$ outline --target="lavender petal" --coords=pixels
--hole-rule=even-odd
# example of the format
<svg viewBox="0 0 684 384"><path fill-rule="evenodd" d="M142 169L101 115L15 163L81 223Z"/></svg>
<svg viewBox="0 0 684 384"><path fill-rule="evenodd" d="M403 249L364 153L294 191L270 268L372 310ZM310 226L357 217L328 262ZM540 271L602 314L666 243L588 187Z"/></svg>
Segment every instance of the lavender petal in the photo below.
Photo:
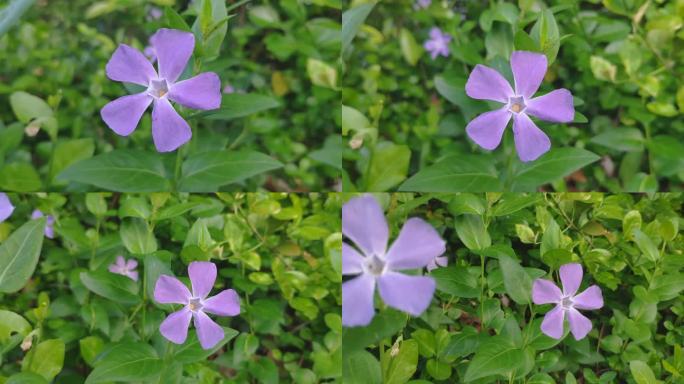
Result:
<svg viewBox="0 0 684 384"><path fill-rule="evenodd" d="M418 316L426 310L432 299L436 285L433 277L423 276L413 276L395 272L389 271L378 277L378 289L381 297L385 303L391 307L401 310L414 316Z"/></svg>
<svg viewBox="0 0 684 384"><path fill-rule="evenodd" d="M507 80L497 71L489 67L478 64L470 74L465 87L466 93L471 98L497 101L503 103L507 103L509 98L515 95Z"/></svg>
<svg viewBox="0 0 684 384"><path fill-rule="evenodd" d="M156 149L160 152L168 152L173 151L190 140L192 136L192 132L187 122L176 112L167 99L158 99L155 102L152 114L152 134Z"/></svg>
<svg viewBox="0 0 684 384"><path fill-rule="evenodd" d="M560 305L558 305L546 314L542 322L541 327L542 332L548 336L555 339L561 339L564 333L564 312Z"/></svg>
<svg viewBox="0 0 684 384"><path fill-rule="evenodd" d="M382 209L376 199L371 195L365 195L363 196L354 198L348 201L342 208L342 228L343 234L351 239L360 249L366 255L384 255L386 250L387 242L389 237L387 224Z"/></svg>
<svg viewBox="0 0 684 384"><path fill-rule="evenodd" d="M547 59L545 55L539 53L524 51L516 51L512 53L510 62L514 78L516 95L523 96L527 99L531 97L539 88L547 70Z"/></svg>
<svg viewBox="0 0 684 384"><path fill-rule="evenodd" d="M387 253L386 257L388 268L393 270L412 269L424 267L436 258L445 252L445 242L434 228L429 224L423 220L418 218L411 218L405 222L397 238L392 245Z"/></svg>
<svg viewBox="0 0 684 384"><path fill-rule="evenodd" d="M240 314L240 300L235 290L231 289L221 291L221 292L216 295L206 299L204 302L203 310L206 312L222 316L235 316Z"/></svg>
<svg viewBox="0 0 684 384"><path fill-rule="evenodd" d="M184 70L194 49L195 39L192 33L178 30L161 28L150 38L150 42L156 53L159 72L159 77L164 79L171 83L175 82Z"/></svg>
<svg viewBox="0 0 684 384"><path fill-rule="evenodd" d="M137 84L147 87L152 79L156 78L157 74L152 65L144 55L140 51L125 44L120 44L106 65L105 69L107 77L112 80Z"/></svg>
<svg viewBox="0 0 684 384"><path fill-rule="evenodd" d="M535 160L550 149L550 141L547 135L536 126L525 113L514 114L513 132L515 144L518 155L521 161L526 162Z"/></svg>
<svg viewBox="0 0 684 384"><path fill-rule="evenodd" d="M198 338L203 349L207 350L212 348L224 338L224 332L222 328L202 311L198 311L193 314L195 329L196 327Z"/></svg>
<svg viewBox="0 0 684 384"><path fill-rule="evenodd" d="M361 326L365 326L369 324L374 316L374 301L375 279L372 275L364 274L342 283L342 321L343 325L348 327Z"/></svg>
<svg viewBox="0 0 684 384"><path fill-rule="evenodd" d="M569 263L571 264L566 264L560 267L559 272L561 280L563 287L563 294L567 296L571 296L575 295L582 281L583 274L582 265L575 263Z"/></svg>
<svg viewBox="0 0 684 384"><path fill-rule="evenodd" d="M188 269L188 274L191 281L193 297L200 298L206 298L212 289L216 279L217 273L216 265L210 262L194 261L189 264Z"/></svg>
<svg viewBox="0 0 684 384"><path fill-rule="evenodd" d="M574 308L570 308L567 313L571 332L576 340L581 340L590 332L592 328L592 324L590 320Z"/></svg>
<svg viewBox="0 0 684 384"><path fill-rule="evenodd" d="M177 304L187 304L191 297L190 292L186 286L176 278L168 275L161 275L158 279L155 285L154 296L156 302L163 304L168 304L172 303Z"/></svg>
<svg viewBox="0 0 684 384"><path fill-rule="evenodd" d="M221 83L218 75L212 72L206 72L186 80L173 84L169 90L169 99L182 105L189 108L204 110L210 110L219 108L221 104Z"/></svg>
<svg viewBox="0 0 684 384"><path fill-rule="evenodd" d="M188 329L192 313L186 306L184 308L169 315L160 325L159 330L164 337L175 344L183 344L187 337Z"/></svg>
<svg viewBox="0 0 684 384"><path fill-rule="evenodd" d="M544 279L536 279L533 284L532 293L532 299L535 304L539 305L543 304L556 303L560 302L562 297L562 293L560 289L551 281Z"/></svg>
<svg viewBox="0 0 684 384"><path fill-rule="evenodd" d="M505 129L511 117L511 112L505 107L500 109L483 113L468 123L466 127L466 131L469 137L477 144L484 149L491 150L495 149L500 143Z"/></svg>
<svg viewBox="0 0 684 384"><path fill-rule="evenodd" d="M572 94L566 89L558 89L544 95L526 101L527 107L526 112L542 120L551 122L566 123L573 121L575 112L574 107Z"/></svg>
<svg viewBox="0 0 684 384"><path fill-rule="evenodd" d="M145 92L136 94L128 95L115 99L104 106L101 110L101 116L103 120L109 128L119 135L124 136L130 135L136 128L144 112L152 102L152 98Z"/></svg>
<svg viewBox="0 0 684 384"><path fill-rule="evenodd" d="M592 285L582 292L573 298L574 308L586 310L592 310L599 309L603 307L604 303L601 290L597 285Z"/></svg>

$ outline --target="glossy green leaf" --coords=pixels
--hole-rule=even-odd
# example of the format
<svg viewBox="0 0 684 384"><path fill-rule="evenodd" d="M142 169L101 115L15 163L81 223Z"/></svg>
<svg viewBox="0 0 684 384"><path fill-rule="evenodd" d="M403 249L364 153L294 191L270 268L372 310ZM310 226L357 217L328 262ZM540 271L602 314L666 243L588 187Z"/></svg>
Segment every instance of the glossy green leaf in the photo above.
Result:
<svg viewBox="0 0 684 384"><path fill-rule="evenodd" d="M95 362L95 368L88 376L85 382L87 384L104 383L118 381L143 381L151 379L160 374L163 367L163 362L158 356L156 351L149 344L129 342L123 342L114 345L106 350L99 356Z"/></svg>
<svg viewBox="0 0 684 384"><path fill-rule="evenodd" d="M0 292L9 293L13 293L18 291L24 287L35 270L41 251L43 242L46 219L42 218L35 220L30 220L25 223L0 244Z"/></svg>
<svg viewBox="0 0 684 384"><path fill-rule="evenodd" d="M128 277L122 275L101 271L92 271L90 272L84 272L80 273L80 279L84 286L94 293L108 299L118 303L130 305L138 303L140 300L138 293L139 288L137 283Z"/></svg>
<svg viewBox="0 0 684 384"><path fill-rule="evenodd" d="M550 182L555 181L583 168L587 165L597 161L600 158L595 154L586 150L577 148L560 148L556 149L552 149L535 161L523 164L518 168L512 182L511 190L516 191L528 191L533 190L537 187Z"/></svg>
<svg viewBox="0 0 684 384"><path fill-rule="evenodd" d="M219 109L202 112L193 115L189 118L203 118L211 120L220 120L227 121L248 116L267 110L279 107L280 103L278 100L266 95L233 93L234 94L226 94L222 95L222 103Z"/></svg>

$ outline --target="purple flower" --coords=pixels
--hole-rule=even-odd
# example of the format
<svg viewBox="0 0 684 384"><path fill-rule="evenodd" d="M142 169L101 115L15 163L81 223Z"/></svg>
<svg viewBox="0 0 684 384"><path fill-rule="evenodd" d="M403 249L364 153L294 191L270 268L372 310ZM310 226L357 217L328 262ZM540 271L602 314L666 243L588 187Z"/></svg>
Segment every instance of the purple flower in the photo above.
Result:
<svg viewBox="0 0 684 384"><path fill-rule="evenodd" d="M161 9L157 7L151 7L148 12L147 19L149 21L158 20L162 17L163 13Z"/></svg>
<svg viewBox="0 0 684 384"><path fill-rule="evenodd" d="M514 51L511 57L511 66L515 83L515 92L510 86L506 79L494 69L478 64L471 73L465 87L466 93L470 98L496 101L505 104L502 108L479 115L467 125L466 130L470 138L481 147L488 150L494 150L501 141L504 130L512 116L515 146L520 160L524 162L535 160L550 149L550 139L532 121L528 115L534 116L542 120L563 123L571 122L574 118L573 95L566 89L558 89L539 97L531 98L538 89L547 70L547 58L544 54L522 51Z"/></svg>
<svg viewBox="0 0 684 384"><path fill-rule="evenodd" d="M450 35L442 33L442 31L437 27L433 27L430 31L430 38L424 44L424 48L430 53L432 60L436 59L439 54L445 57L448 57L450 53L449 44L452 39Z"/></svg>
<svg viewBox="0 0 684 384"><path fill-rule="evenodd" d="M581 264L572 263L561 266L559 272L563 287L562 291L551 281L543 279L536 279L533 284L532 299L535 304L546 304L553 303L557 306L546 314L541 325L542 332L552 338L559 339L564 335L564 320L567 316L571 332L576 340L580 340L586 336L592 328L591 321L580 313L577 309L588 310L600 309L603 305L603 299L601 289L596 285L592 285L581 293L576 294L582 281L583 273Z"/></svg>
<svg viewBox="0 0 684 384"><path fill-rule="evenodd" d="M188 272L192 286L192 294L184 284L174 277L166 275L161 275L155 285L154 297L157 302L163 304L181 304L185 307L169 315L160 325L160 331L163 336L170 341L177 344L183 344L186 339L191 318L193 319L199 341L203 349L211 349L224 338L223 329L216 323L208 317L206 313L222 316L237 316L240 312L240 301L236 292L232 289L224 290L214 296L207 298L214 284L217 274L217 267L212 262L191 262L188 267Z"/></svg>
<svg viewBox="0 0 684 384"><path fill-rule="evenodd" d="M226 94L230 94L235 93L235 89L232 85L228 84L223 88L223 93Z"/></svg>
<svg viewBox="0 0 684 384"><path fill-rule="evenodd" d="M147 57L150 62L150 63L154 64L156 61L157 60L156 53L153 47L151 46L146 46L143 51L143 54Z"/></svg>
<svg viewBox="0 0 684 384"><path fill-rule="evenodd" d="M217 109L221 103L221 83L218 75L212 72L205 72L186 80L176 82L183 72L194 49L195 40L192 33L170 29L159 29L149 40L157 58L158 73L141 52L125 44L120 44L106 66L106 74L111 80L138 84L148 88L142 93L123 96L105 105L101 111L102 118L113 131L122 136L128 136L135 130L145 110L153 103L152 118L152 135L158 152L171 152L191 139L192 134L190 126L174 109L170 100L189 108L206 110Z"/></svg>
<svg viewBox="0 0 684 384"><path fill-rule="evenodd" d="M47 223L44 231L44 235L49 238L52 239L54 238L54 218L51 214L46 216ZM31 219L36 219L41 218L45 216L40 210L37 209L32 212Z"/></svg>
<svg viewBox="0 0 684 384"><path fill-rule="evenodd" d="M437 257L435 258L431 261L429 263L426 267L428 271L429 272L440 267L444 267L448 266L448 259L445 255L444 257Z"/></svg>
<svg viewBox="0 0 684 384"><path fill-rule="evenodd" d="M414 8L417 9L423 9L428 8L431 4L432 0L417 0L415 3Z"/></svg>
<svg viewBox="0 0 684 384"><path fill-rule="evenodd" d="M108 268L110 272L117 274L123 275L128 277L135 281L138 281L138 272L134 270L136 269L138 264L137 260L133 259L125 260L125 258L119 255L116 259L116 262L112 264Z"/></svg>
<svg viewBox="0 0 684 384"><path fill-rule="evenodd" d="M425 311L430 303L435 289L435 280L428 276L414 276L396 272L402 270L423 268L445 251L445 243L434 228L420 218L412 218L406 221L397 238L387 252L389 231L382 209L373 196L366 195L349 200L342 208L342 230L344 235L355 244L356 248L346 243L342 246L343 275L358 275L342 284L342 321L345 326L363 326L369 324L374 316L374 295L376 284L382 300L389 306L416 316Z"/></svg>
<svg viewBox="0 0 684 384"><path fill-rule="evenodd" d="M0 193L0 223L3 222L9 218L12 214L15 208L12 204L8 197L5 193Z"/></svg>

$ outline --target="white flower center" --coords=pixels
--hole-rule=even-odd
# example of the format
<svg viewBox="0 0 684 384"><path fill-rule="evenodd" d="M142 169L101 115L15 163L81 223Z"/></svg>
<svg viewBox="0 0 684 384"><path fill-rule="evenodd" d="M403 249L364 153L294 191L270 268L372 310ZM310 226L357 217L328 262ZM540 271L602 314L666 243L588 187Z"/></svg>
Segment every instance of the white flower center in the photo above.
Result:
<svg viewBox="0 0 684 384"><path fill-rule="evenodd" d="M188 305L189 308L192 312L196 312L202 309L203 307L202 303L200 298L191 298Z"/></svg>
<svg viewBox="0 0 684 384"><path fill-rule="evenodd" d="M574 303L573 300L574 299L570 296L564 296L566 297L562 297L560 303L562 308L566 310L571 309Z"/></svg>
<svg viewBox="0 0 684 384"><path fill-rule="evenodd" d="M168 85L166 79L152 79L148 88L148 94L158 99L164 97L168 92Z"/></svg>
<svg viewBox="0 0 684 384"><path fill-rule="evenodd" d="M378 276L383 274L385 270L386 264L383 259L376 255L371 255L373 256L366 257L364 263L364 267L367 272L375 276Z"/></svg>
<svg viewBox="0 0 684 384"><path fill-rule="evenodd" d="M523 96L512 96L514 97L509 97L508 109L512 112L517 114L522 112L525 110L526 106Z"/></svg>

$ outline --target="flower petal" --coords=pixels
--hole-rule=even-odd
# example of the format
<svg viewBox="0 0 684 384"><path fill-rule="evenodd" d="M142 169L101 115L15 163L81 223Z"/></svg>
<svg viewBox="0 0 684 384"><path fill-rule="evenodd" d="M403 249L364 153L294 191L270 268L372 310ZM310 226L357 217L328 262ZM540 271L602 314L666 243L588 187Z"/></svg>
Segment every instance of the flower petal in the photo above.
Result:
<svg viewBox="0 0 684 384"><path fill-rule="evenodd" d="M432 272L431 271L440 267L444 267L448 266L448 259L445 255L444 257L438 257L431 261L426 267L428 272Z"/></svg>
<svg viewBox="0 0 684 384"><path fill-rule="evenodd" d="M592 310L599 309L603 307L604 303L601 290L597 285L592 285L582 292L573 298L573 303L574 308L586 310Z"/></svg>
<svg viewBox="0 0 684 384"><path fill-rule="evenodd" d="M351 239L360 249L367 256L374 255L385 255L388 238L388 227L381 207L376 199L371 195L365 195L363 196L354 198L348 201L342 208L342 228L343 234Z"/></svg>
<svg viewBox="0 0 684 384"><path fill-rule="evenodd" d="M514 96L514 93L506 79L497 71L488 67L479 64L475 66L468 79L465 87L466 93L470 98L498 101L503 103L507 103L509 97Z"/></svg>
<svg viewBox="0 0 684 384"><path fill-rule="evenodd" d="M569 263L571 264L566 264L560 267L559 272L561 280L563 287L563 294L567 296L571 296L575 295L582 281L583 274L582 265L575 263Z"/></svg>
<svg viewBox="0 0 684 384"><path fill-rule="evenodd" d="M186 107L191 108L205 110L218 109L221 104L221 83L218 75L212 72L205 72L186 80L181 81L172 85L169 90L169 99Z"/></svg>
<svg viewBox="0 0 684 384"><path fill-rule="evenodd" d="M36 219L44 217L44 215L41 210L36 209L32 212L31 219Z"/></svg>
<svg viewBox="0 0 684 384"><path fill-rule="evenodd" d="M106 65L106 75L111 80L138 84L147 87L151 79L157 78L157 74L152 65L144 55L140 51L125 44L120 44Z"/></svg>
<svg viewBox="0 0 684 384"><path fill-rule="evenodd" d="M161 275L158 279L155 285L154 296L156 302L163 304L168 304L172 303L177 304L187 304L191 297L190 292L186 286L176 278L168 275Z"/></svg>
<svg viewBox="0 0 684 384"><path fill-rule="evenodd" d="M479 115L468 123L466 127L466 131L469 137L477 144L484 149L491 150L495 149L500 143L505 129L511 117L512 113L505 107L500 109L483 113Z"/></svg>
<svg viewBox="0 0 684 384"><path fill-rule="evenodd" d="M558 89L544 95L526 101L526 112L531 115L543 120L552 122L567 123L573 121L575 112L572 94L566 89Z"/></svg>
<svg viewBox="0 0 684 384"><path fill-rule="evenodd" d="M532 299L535 304L540 305L542 304L557 303L561 300L562 294L561 290L551 281L544 279L536 279L533 284L532 293Z"/></svg>
<svg viewBox="0 0 684 384"><path fill-rule="evenodd" d="M363 265L364 257L360 254L351 246L343 242L342 249L342 275L354 274L363 273Z"/></svg>
<svg viewBox="0 0 684 384"><path fill-rule="evenodd" d="M54 225L54 220L53 216L49 215L47 217L47 224L44 231L45 236L51 239L55 238Z"/></svg>
<svg viewBox="0 0 684 384"><path fill-rule="evenodd" d="M192 132L187 122L176 112L167 99L156 99L152 114L152 133L155 145L158 152L168 152L173 151L190 140L192 136Z"/></svg>
<svg viewBox="0 0 684 384"><path fill-rule="evenodd" d="M414 316L418 316L426 310L432 299L436 284L433 278L428 276L413 276L395 272L388 271L378 278L378 289L381 297L386 304L392 307L408 313Z"/></svg>
<svg viewBox="0 0 684 384"><path fill-rule="evenodd" d="M139 277L139 275L137 271L128 271L128 272L127 276L134 280L134 281L138 281Z"/></svg>
<svg viewBox="0 0 684 384"><path fill-rule="evenodd" d="M342 284L342 324L348 327L361 326L369 325L374 316L374 302L375 278L371 275L365 273Z"/></svg>
<svg viewBox="0 0 684 384"><path fill-rule="evenodd" d="M590 320L574 308L570 308L567 313L571 332L576 340L581 340L590 332L592 328L592 324Z"/></svg>
<svg viewBox="0 0 684 384"><path fill-rule="evenodd" d="M138 263L136 259L130 258L125 264L126 268L130 270L135 269L138 265Z"/></svg>
<svg viewBox="0 0 684 384"><path fill-rule="evenodd" d="M136 128L143 114L152 101L152 97L145 92L136 94L128 95L118 98L110 102L103 107L100 112L102 118L109 128L119 135L124 136L130 135Z"/></svg>
<svg viewBox="0 0 684 384"><path fill-rule="evenodd" d="M546 73L548 64L546 56L543 54L525 51L516 51L512 53L510 62L514 78L516 94L520 96L524 96L526 99L531 97L538 89Z"/></svg>
<svg viewBox="0 0 684 384"><path fill-rule="evenodd" d="M191 281L193 296L195 297L204 298L208 296L212 289L216 279L217 273L216 265L210 262L194 261L189 264L188 269L188 274Z"/></svg>
<svg viewBox="0 0 684 384"><path fill-rule="evenodd" d="M514 114L513 132L515 144L518 155L521 161L526 162L535 160L550 149L550 141L547 135L536 126L525 113Z"/></svg>
<svg viewBox="0 0 684 384"><path fill-rule="evenodd" d="M11 202L8 197L5 193L0 193L0 222L2 222L9 218L13 212L15 208L11 203Z"/></svg>
<svg viewBox="0 0 684 384"><path fill-rule="evenodd" d="M183 72L194 49L195 39L193 33L178 30L162 28L157 31L150 39L151 46L155 49L158 65L159 73L159 77L165 79L169 82L174 83Z"/></svg>
<svg viewBox="0 0 684 384"><path fill-rule="evenodd" d="M224 332L222 328L202 311L198 311L193 314L194 325L196 329L198 338L203 349L207 350L212 348L224 338Z"/></svg>
<svg viewBox="0 0 684 384"><path fill-rule="evenodd" d="M390 248L386 256L388 267L393 270L412 269L424 267L436 258L445 252L445 242L434 228L430 224L419 218L411 218L405 222L397 238Z"/></svg>
<svg viewBox="0 0 684 384"><path fill-rule="evenodd" d="M216 295L206 299L204 301L202 310L206 312L222 316L235 316L240 314L240 300L235 290L231 289L227 289L222 291Z"/></svg>
<svg viewBox="0 0 684 384"><path fill-rule="evenodd" d="M123 268L115 263L113 263L108 266L108 268L109 272L117 274L122 274L123 272Z"/></svg>
<svg viewBox="0 0 684 384"><path fill-rule="evenodd" d="M125 268L126 266L126 261L124 257L120 255L119 254L116 258L116 265L122 268Z"/></svg>
<svg viewBox="0 0 684 384"><path fill-rule="evenodd" d="M553 309L546 314L542 322L541 327L542 332L548 336L557 339L561 339L563 335L564 331L564 318L565 312L559 304Z"/></svg>
<svg viewBox="0 0 684 384"><path fill-rule="evenodd" d="M188 329L192 313L186 306L184 308L169 315L160 325L159 329L161 334L170 341L176 344L183 344L187 337Z"/></svg>

